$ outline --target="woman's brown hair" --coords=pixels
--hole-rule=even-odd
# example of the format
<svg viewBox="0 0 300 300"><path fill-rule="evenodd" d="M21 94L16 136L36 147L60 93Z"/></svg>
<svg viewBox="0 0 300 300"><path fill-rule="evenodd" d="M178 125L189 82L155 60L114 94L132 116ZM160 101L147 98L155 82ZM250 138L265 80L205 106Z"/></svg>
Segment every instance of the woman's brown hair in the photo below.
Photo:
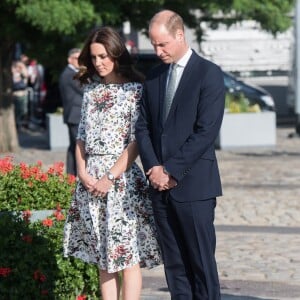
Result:
<svg viewBox="0 0 300 300"><path fill-rule="evenodd" d="M109 56L114 62L114 71L122 77L129 81L138 82L142 82L144 79L143 75L136 70L135 70L131 56L126 47L124 42L121 37L116 30L110 27L101 27L91 32L86 40L78 60L80 66L80 70L76 77L80 82L82 84L87 83L93 80L93 76L98 74L93 65L90 54L90 45L93 43L98 43L102 44L105 48Z"/></svg>

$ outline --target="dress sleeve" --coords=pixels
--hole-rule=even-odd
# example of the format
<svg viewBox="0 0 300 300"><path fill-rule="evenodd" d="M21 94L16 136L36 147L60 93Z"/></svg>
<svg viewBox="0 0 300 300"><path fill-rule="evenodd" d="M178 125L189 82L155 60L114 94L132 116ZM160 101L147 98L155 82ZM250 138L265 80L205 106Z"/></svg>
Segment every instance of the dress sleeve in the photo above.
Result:
<svg viewBox="0 0 300 300"><path fill-rule="evenodd" d="M85 130L86 126L87 108L88 102L88 93L84 89L83 98L81 109L81 113L80 122L78 128L77 139L81 140L85 142L86 138L86 134Z"/></svg>
<svg viewBox="0 0 300 300"><path fill-rule="evenodd" d="M131 110L130 121L131 122L130 126L129 143L135 141L135 124L138 118L139 113L140 109L140 102L142 94L142 85L140 84L138 84L135 89L132 96L131 106Z"/></svg>

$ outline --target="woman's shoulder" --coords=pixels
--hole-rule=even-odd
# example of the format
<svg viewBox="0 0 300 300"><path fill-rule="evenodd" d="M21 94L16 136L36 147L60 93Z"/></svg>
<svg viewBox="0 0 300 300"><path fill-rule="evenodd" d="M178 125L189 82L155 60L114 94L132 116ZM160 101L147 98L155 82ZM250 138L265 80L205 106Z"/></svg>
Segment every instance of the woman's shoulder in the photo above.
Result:
<svg viewBox="0 0 300 300"><path fill-rule="evenodd" d="M131 81L129 82L127 82L123 83L123 87L126 89L129 89L134 91L139 90L143 87L143 84L139 82Z"/></svg>
<svg viewBox="0 0 300 300"><path fill-rule="evenodd" d="M83 88L84 92L86 92L87 93L92 91L99 87L101 84L97 81L91 81L91 82L84 84L83 83Z"/></svg>

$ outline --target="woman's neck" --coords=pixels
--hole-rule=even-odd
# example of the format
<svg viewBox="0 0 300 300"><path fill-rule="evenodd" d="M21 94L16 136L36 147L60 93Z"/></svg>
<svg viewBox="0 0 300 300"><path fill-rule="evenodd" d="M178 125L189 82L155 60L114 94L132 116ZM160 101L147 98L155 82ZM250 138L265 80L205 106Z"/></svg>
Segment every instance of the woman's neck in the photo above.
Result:
<svg viewBox="0 0 300 300"><path fill-rule="evenodd" d="M123 77L119 75L113 74L112 74L101 78L101 82L104 84L116 84L123 83L127 82L126 78Z"/></svg>

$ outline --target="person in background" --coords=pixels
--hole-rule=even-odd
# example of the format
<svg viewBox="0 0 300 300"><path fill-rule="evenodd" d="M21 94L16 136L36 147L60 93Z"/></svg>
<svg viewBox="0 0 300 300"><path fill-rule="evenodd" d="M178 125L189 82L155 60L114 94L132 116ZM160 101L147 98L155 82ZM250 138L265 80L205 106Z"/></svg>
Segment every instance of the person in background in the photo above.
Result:
<svg viewBox="0 0 300 300"><path fill-rule="evenodd" d="M26 65L28 74L29 110L29 118L30 124L29 122L30 129L35 129L37 125L43 125L45 120L45 113L44 108L45 100L47 92L47 89L45 81L45 73L43 65L39 63L36 59L31 59L24 53L20 55L20 60Z"/></svg>
<svg viewBox="0 0 300 300"><path fill-rule="evenodd" d="M149 37L157 55L164 63L154 68L145 81L140 116L136 124L136 136L143 165L152 187L150 192L163 258L166 277L172 300L220 300L220 289L215 254L216 240L214 224L214 212L216 204L216 198L222 194L221 184L214 146L221 124L224 112L225 92L223 75L220 67L200 57L188 45L185 38L183 19L176 13L167 9L158 13L151 19L149 27Z"/></svg>
<svg viewBox="0 0 300 300"><path fill-rule="evenodd" d="M11 68L12 76L12 85L13 95L15 110L15 118L17 129L21 129L23 127L27 127L28 123L28 89L27 91L28 83L28 74L26 66L23 62L19 61L14 61Z"/></svg>
<svg viewBox="0 0 300 300"><path fill-rule="evenodd" d="M38 123L42 124L45 116L44 115L43 103L46 95L45 74L44 68L42 64L41 64L35 59L31 59L28 66L29 82L29 86L32 88L33 92L33 97L31 105L31 118L33 122L38 124Z"/></svg>
<svg viewBox="0 0 300 300"><path fill-rule="evenodd" d="M123 41L118 33L110 27L103 27L92 32L86 41L79 58L79 62L81 69L77 75L81 83L85 84L80 122L78 132L76 150L77 174L79 179L67 218L65 227L64 250L65 256L73 256L81 259L86 262L96 264L99 268L100 285L103 300L118 300L122 289L122 300L139 300L142 286L141 267L153 267L161 263L160 249L158 245L151 203L148 193L148 185L141 169L135 161L138 154L135 138L135 124L139 111L138 105L142 94L143 86L143 77L134 69L131 57ZM122 272L122 287L120 283L119 272Z"/></svg>
<svg viewBox="0 0 300 300"><path fill-rule="evenodd" d="M76 139L80 117L83 93L83 90L78 80L73 79L79 69L78 60L81 50L77 48L74 48L68 51L68 64L63 71L60 76L59 81L59 89L62 101L63 109L63 117L64 123L68 126L69 140L69 145L67 150L66 167L66 171L68 174L77 175L76 166L76 159L75 155Z"/></svg>

